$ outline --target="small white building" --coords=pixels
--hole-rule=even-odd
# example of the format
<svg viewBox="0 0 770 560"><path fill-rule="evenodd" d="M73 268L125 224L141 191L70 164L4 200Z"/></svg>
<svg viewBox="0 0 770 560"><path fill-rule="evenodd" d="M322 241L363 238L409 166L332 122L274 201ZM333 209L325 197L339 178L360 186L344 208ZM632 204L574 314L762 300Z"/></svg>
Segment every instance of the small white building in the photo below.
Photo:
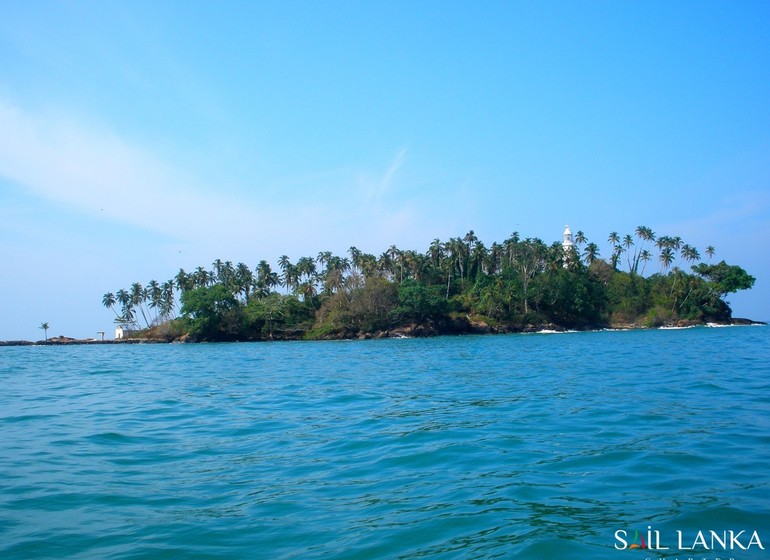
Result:
<svg viewBox="0 0 770 560"><path fill-rule="evenodd" d="M115 332L115 340L119 340L122 339L127 338L139 331L129 329L123 326L117 326Z"/></svg>

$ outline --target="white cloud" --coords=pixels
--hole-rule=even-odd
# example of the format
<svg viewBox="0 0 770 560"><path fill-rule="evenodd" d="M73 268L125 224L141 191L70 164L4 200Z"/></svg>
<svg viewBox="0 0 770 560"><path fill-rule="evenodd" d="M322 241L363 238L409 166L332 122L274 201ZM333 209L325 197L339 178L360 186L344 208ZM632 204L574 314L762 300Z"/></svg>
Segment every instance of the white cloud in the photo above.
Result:
<svg viewBox="0 0 770 560"><path fill-rule="evenodd" d="M408 153L408 148L405 147L398 150L386 171L373 180L368 178L362 178L362 182L365 186L365 191L368 195L370 203L375 204L378 208L382 202L383 197L387 195L397 178L398 173L404 164Z"/></svg>
<svg viewBox="0 0 770 560"><path fill-rule="evenodd" d="M242 205L203 192L192 177L165 163L150 153L129 143L110 130L86 126L64 117L52 115L34 115L7 103L0 102L0 175L26 188L41 197L71 208L176 237L182 231L186 237L195 239L214 231L229 231L233 223L242 223L245 217ZM199 218L198 227L190 228L190 217Z"/></svg>
<svg viewBox="0 0 770 560"><path fill-rule="evenodd" d="M343 251L353 244L372 251L392 243L408 242L409 236L426 227L417 206L392 192L406 163L408 148L398 148L385 170L372 171L363 165L335 171L318 170L310 186L289 177L266 178L266 184L287 183L286 197L261 197L258 187L240 198L215 187L217 178L196 176L195 162L173 165L148 149L127 140L107 127L84 123L62 114L47 112L33 113L0 99L0 174L39 197L72 210L123 223L175 239L189 247L196 246L198 254L214 254L226 259L275 258L282 253L310 253L323 249Z"/></svg>

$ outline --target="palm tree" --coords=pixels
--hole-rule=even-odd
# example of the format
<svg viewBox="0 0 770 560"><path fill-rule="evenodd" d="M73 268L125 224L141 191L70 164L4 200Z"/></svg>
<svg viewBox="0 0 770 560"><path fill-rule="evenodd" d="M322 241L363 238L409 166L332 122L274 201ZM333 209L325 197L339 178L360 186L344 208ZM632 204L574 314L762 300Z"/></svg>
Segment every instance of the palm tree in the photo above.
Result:
<svg viewBox="0 0 770 560"><path fill-rule="evenodd" d="M332 257L332 253L329 251L322 251L318 253L316 260L322 267L327 264Z"/></svg>
<svg viewBox="0 0 770 560"><path fill-rule="evenodd" d="M48 340L47 335L47 331L49 328L49 324L48 322L44 322L38 327L43 330L44 330L45 334L45 338L46 342Z"/></svg>
<svg viewBox="0 0 770 560"><path fill-rule="evenodd" d="M706 249L705 251L708 256L708 257L710 261L713 257L715 253L715 250L713 246L709 245Z"/></svg>
<svg viewBox="0 0 770 560"><path fill-rule="evenodd" d="M613 252L611 258L611 264L613 268L617 270L617 264L623 252L625 252L625 248L621 245L613 245Z"/></svg>
<svg viewBox="0 0 770 560"><path fill-rule="evenodd" d="M700 260L700 254L696 248L688 244L684 244L681 249L681 254L682 258L692 264L694 262Z"/></svg>
<svg viewBox="0 0 770 560"><path fill-rule="evenodd" d="M647 256L649 257L649 252L645 250L644 244L646 241L655 241L655 235L651 228L644 226L637 226L635 231L636 235L640 240L640 245L635 255L633 267L633 271L635 274L638 270L639 263L642 258L642 254L646 252Z"/></svg>
<svg viewBox="0 0 770 560"><path fill-rule="evenodd" d="M116 301L121 304L121 314L116 321L117 323L128 326L136 326L134 319L135 315L133 307L134 307L131 294L125 290L121 289L116 292Z"/></svg>
<svg viewBox="0 0 770 560"><path fill-rule="evenodd" d="M270 264L266 260L261 260L256 267L256 275L255 286L259 297L262 298L268 295L272 288L281 284L280 278L276 272L272 271ZM291 265L288 262L288 258L286 257L285 265Z"/></svg>
<svg viewBox="0 0 770 560"><path fill-rule="evenodd" d="M583 257L587 265L589 266L595 262L599 256L599 249L596 243L591 242L587 244L583 254Z"/></svg>
<svg viewBox="0 0 770 560"><path fill-rule="evenodd" d="M429 269L429 261L427 256L415 251L406 251L406 260L410 276L420 282L423 282L425 276Z"/></svg>
<svg viewBox="0 0 770 560"><path fill-rule="evenodd" d="M633 238L631 234L626 234L623 239L623 245L627 254L627 261L629 269L629 273L633 272L633 264L636 260L636 255L634 255L632 259L630 249L634 244Z"/></svg>
<svg viewBox="0 0 770 560"><path fill-rule="evenodd" d="M488 273L487 260L488 253L484 243L477 240L470 254L469 278L472 275L475 279L479 273L486 274Z"/></svg>
<svg viewBox="0 0 770 560"><path fill-rule="evenodd" d="M583 231L579 229L575 235L575 244L579 247L584 244L587 243L587 239Z"/></svg>
<svg viewBox="0 0 770 560"><path fill-rule="evenodd" d="M635 231L638 238L643 241L655 241L655 235L653 231L649 227L645 226L638 226Z"/></svg>
<svg viewBox="0 0 770 560"><path fill-rule="evenodd" d="M381 274L391 278L394 270L394 264L391 257L389 252L385 250L380 256L377 261L378 270L379 270Z"/></svg>
<svg viewBox="0 0 770 560"><path fill-rule="evenodd" d="M198 266L192 276L193 277L192 284L193 287L198 288L207 287L213 280L213 276L206 270L202 267Z"/></svg>
<svg viewBox="0 0 770 560"><path fill-rule="evenodd" d="M116 318L120 318L114 306L117 301L114 294L111 292L107 292L109 293L104 294L102 301L103 305L107 308L112 310L116 316Z"/></svg>
<svg viewBox="0 0 770 560"><path fill-rule="evenodd" d="M665 246L661 252L659 257L663 270L666 271L671 265L675 259L675 253L671 247Z"/></svg>
<svg viewBox="0 0 770 560"><path fill-rule="evenodd" d="M503 244L506 254L508 258L508 266L513 266L514 257L520 240L519 232L514 231L509 238L505 240Z"/></svg>
<svg viewBox="0 0 770 560"><path fill-rule="evenodd" d="M216 259L212 264L213 273L212 277L214 282L221 281L222 277L221 276L224 265L221 259Z"/></svg>
<svg viewBox="0 0 770 560"><path fill-rule="evenodd" d="M367 278L375 276L379 274L379 266L377 258L373 254L365 253L360 257L360 263L361 271L364 277Z"/></svg>
<svg viewBox="0 0 770 560"><path fill-rule="evenodd" d="M561 242L555 241L548 250L548 253L546 259L546 269L552 273L557 271L562 268L566 268L567 264L566 253ZM574 246L570 250L574 251Z"/></svg>
<svg viewBox="0 0 770 560"><path fill-rule="evenodd" d="M330 254L326 264L326 269L323 274L324 279L323 283L326 293L333 293L340 290L344 284L345 278L344 274L350 267L349 261L345 258Z"/></svg>
<svg viewBox="0 0 770 560"><path fill-rule="evenodd" d="M468 253L471 253L474 246L478 241L478 239L473 230L470 230L463 238L463 242L465 242L468 248Z"/></svg>
<svg viewBox="0 0 770 560"><path fill-rule="evenodd" d="M315 275L317 271L316 262L313 258L309 257L301 257L298 261L296 265L297 272L301 280L303 278L305 282L309 282Z"/></svg>
<svg viewBox="0 0 770 560"><path fill-rule="evenodd" d="M291 280L294 274L293 269L294 268L288 256L282 255L279 259L279 266L282 272L282 278L281 283L286 289L288 295L289 289L291 285Z"/></svg>
<svg viewBox="0 0 770 560"><path fill-rule="evenodd" d="M453 268L456 268L459 272L461 282L465 282L465 277L466 265L468 257L468 248L461 238L451 238L449 242L446 245L446 250Z"/></svg>
<svg viewBox="0 0 770 560"><path fill-rule="evenodd" d="M433 267L437 268L439 267L443 252L443 246L440 240L437 238L431 242L427 254Z"/></svg>
<svg viewBox="0 0 770 560"><path fill-rule="evenodd" d="M392 275L395 275L396 269L397 264L400 272L399 282L403 282L403 274L404 266L403 255L402 251L395 246L396 245L391 245L386 252L388 260L391 264L391 270Z"/></svg>
<svg viewBox="0 0 770 560"><path fill-rule="evenodd" d="M159 283L155 280L151 280L146 288L145 292L149 301L149 307L156 310L154 322L158 319L158 313L157 311L159 307L162 294L162 290Z"/></svg>
<svg viewBox="0 0 770 560"><path fill-rule="evenodd" d="M174 283L177 289L181 292L188 291L191 287L191 278L181 267L179 271L174 278Z"/></svg>
<svg viewBox="0 0 770 560"><path fill-rule="evenodd" d="M650 261L652 257L651 253L648 250L644 249L640 252L639 256L639 260L644 262L645 264L643 265L641 274L642 276L644 275L644 271L646 267L646 263Z"/></svg>
<svg viewBox="0 0 770 560"><path fill-rule="evenodd" d="M224 286L235 296L237 296L240 290L236 280L236 270L231 261L225 261L218 276L218 282Z"/></svg>
<svg viewBox="0 0 770 560"><path fill-rule="evenodd" d="M620 241L620 237L617 232L613 231L614 232L611 232L608 238L608 242L613 246L613 249Z"/></svg>
<svg viewBox="0 0 770 560"><path fill-rule="evenodd" d="M496 274L500 270L501 266L501 260L503 248L499 243L495 242L494 241L487 254L487 262L486 266L487 274Z"/></svg>
<svg viewBox="0 0 770 560"><path fill-rule="evenodd" d="M149 329L149 322L145 313L143 304L146 298L146 293L141 284L136 282L131 285L131 290L130 294L131 300L132 305L138 307L142 315L146 325Z"/></svg>
<svg viewBox="0 0 770 560"><path fill-rule="evenodd" d="M248 303L250 295L250 290L254 279L252 271L246 264L239 262L235 268L233 281L238 294L243 294L244 301Z"/></svg>
<svg viewBox="0 0 770 560"><path fill-rule="evenodd" d="M174 283L172 279L163 283L161 287L160 309L162 317L167 320L173 317L175 309L175 305Z"/></svg>
<svg viewBox="0 0 770 560"><path fill-rule="evenodd" d="M362 261L361 261L363 253L359 249L354 246L351 246L348 251L350 255L350 260L352 267L354 271L361 271L361 265Z"/></svg>

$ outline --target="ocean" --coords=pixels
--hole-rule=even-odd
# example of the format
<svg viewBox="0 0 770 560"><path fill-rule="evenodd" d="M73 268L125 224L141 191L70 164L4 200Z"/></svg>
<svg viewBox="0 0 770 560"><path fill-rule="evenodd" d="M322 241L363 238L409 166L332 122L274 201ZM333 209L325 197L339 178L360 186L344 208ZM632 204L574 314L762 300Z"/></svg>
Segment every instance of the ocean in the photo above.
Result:
<svg viewBox="0 0 770 560"><path fill-rule="evenodd" d="M520 558L547 559L770 558L770 329L766 327L694 328L689 329L451 337L328 342L0 347L0 559L465 559Z"/></svg>

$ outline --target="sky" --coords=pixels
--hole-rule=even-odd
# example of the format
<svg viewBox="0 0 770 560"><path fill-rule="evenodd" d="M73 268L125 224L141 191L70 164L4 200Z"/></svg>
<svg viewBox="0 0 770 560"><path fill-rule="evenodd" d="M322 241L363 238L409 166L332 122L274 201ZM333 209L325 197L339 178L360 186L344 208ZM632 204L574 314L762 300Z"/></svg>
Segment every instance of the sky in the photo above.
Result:
<svg viewBox="0 0 770 560"><path fill-rule="evenodd" d="M41 322L50 323L49 336L96 337L98 331L112 332L114 315L101 304L102 295L138 283L169 280L181 269L209 268L215 259L254 266L264 258L275 268L281 254L296 259L326 251L345 256L350 245L378 255L391 245L425 252L434 238L462 237L471 229L487 246L517 233L551 242L559 240L566 224L600 246L601 256L609 257L608 233L630 233L643 224L659 235L677 235L704 253L709 244L717 250L714 259L742 266L757 279L754 289L728 297L736 316L770 321L770 3L763 1L539 1L205 2L198 0L0 2L0 340L42 339Z"/></svg>

